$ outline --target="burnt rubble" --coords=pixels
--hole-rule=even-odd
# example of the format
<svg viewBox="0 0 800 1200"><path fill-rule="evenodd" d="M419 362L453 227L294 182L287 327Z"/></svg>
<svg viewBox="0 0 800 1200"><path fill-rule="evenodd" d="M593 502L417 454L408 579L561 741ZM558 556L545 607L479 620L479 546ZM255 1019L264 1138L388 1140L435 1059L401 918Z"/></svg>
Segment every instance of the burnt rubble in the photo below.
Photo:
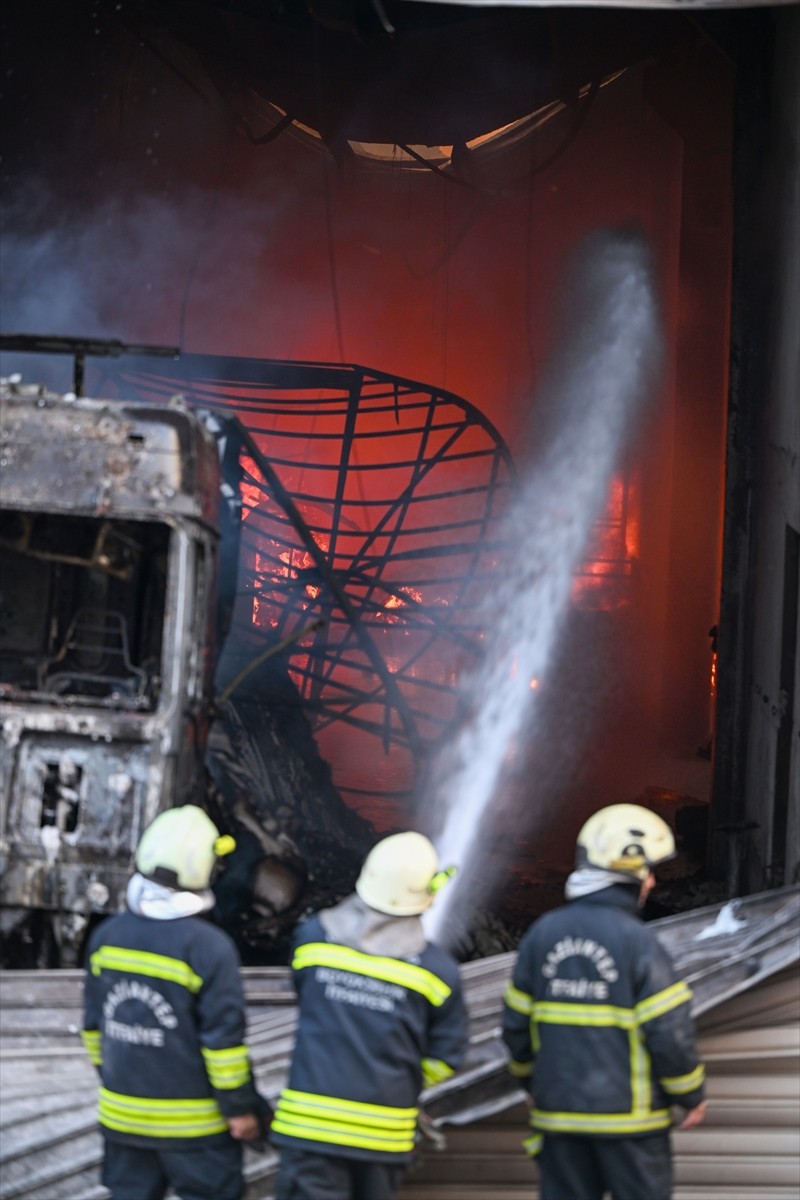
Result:
<svg viewBox="0 0 800 1200"><path fill-rule="evenodd" d="M244 963L285 963L291 934L302 914L331 905L352 891L362 860L377 837L370 824L344 804L332 781L330 769L320 754L293 684L279 662L274 659L249 675L245 683L218 708L211 727L207 757L208 781L207 807L219 826L236 837L237 849L215 887L218 920L237 941Z"/></svg>

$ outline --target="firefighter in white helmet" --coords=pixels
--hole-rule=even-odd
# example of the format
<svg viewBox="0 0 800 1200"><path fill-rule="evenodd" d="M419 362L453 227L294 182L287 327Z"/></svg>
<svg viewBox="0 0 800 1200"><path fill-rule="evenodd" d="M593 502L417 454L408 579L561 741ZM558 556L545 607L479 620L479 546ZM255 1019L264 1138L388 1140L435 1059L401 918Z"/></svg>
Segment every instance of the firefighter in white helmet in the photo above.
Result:
<svg viewBox="0 0 800 1200"><path fill-rule="evenodd" d="M414 831L384 837L367 855L353 893L336 906L317 913L297 928L291 962L299 1006L298 1028L288 1083L277 1104L271 1135L281 1157L275 1200L393 1200L414 1149L420 1090L451 1075L463 1059L467 1044L467 1022L457 963L448 953L427 941L420 918L451 871L440 871L437 853L428 838Z"/></svg>
<svg viewBox="0 0 800 1200"><path fill-rule="evenodd" d="M98 1113L105 1149L102 1179L114 1200L162 1200L170 1186L182 1200L239 1200L243 1191L242 1143L264 1136L270 1108L254 1087L245 1037L245 1011L237 949L228 935L203 917L215 904L210 884L217 860L234 849L233 838L221 835L203 809L188 805L164 811L145 831L136 850L136 871L128 884L126 910L101 922L88 941L83 1040L101 1079Z"/></svg>
<svg viewBox="0 0 800 1200"><path fill-rule="evenodd" d="M681 1128L697 1126L705 1116L704 1069L696 1053L689 986L678 978L668 955L639 912L655 882L653 869L676 854L672 830L657 814L636 804L618 804L599 810L585 822L577 838L576 863L566 887L567 904L537 919L522 938L512 979L505 996L503 1036L510 1052L512 1073L528 1083L531 1093L531 1135L526 1144L539 1163L541 1200L601 1200L608 1190L614 1200L669 1200L673 1183L669 1132L673 1105L683 1110Z"/></svg>

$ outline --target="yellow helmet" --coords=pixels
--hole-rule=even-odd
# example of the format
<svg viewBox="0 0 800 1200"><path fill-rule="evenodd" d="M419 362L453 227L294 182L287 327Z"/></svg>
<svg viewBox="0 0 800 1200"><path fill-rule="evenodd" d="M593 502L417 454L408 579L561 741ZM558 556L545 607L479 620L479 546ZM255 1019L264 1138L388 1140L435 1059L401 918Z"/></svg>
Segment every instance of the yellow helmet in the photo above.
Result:
<svg viewBox="0 0 800 1200"><path fill-rule="evenodd" d="M641 881L647 877L652 867L675 856L676 851L674 836L669 826L660 816L645 808L632 804L617 804L599 810L586 821L578 835L576 849L576 867L592 866L613 872L625 874Z"/></svg>
<svg viewBox="0 0 800 1200"><path fill-rule="evenodd" d="M432 905L439 878L437 851L427 837L416 832L410 831L388 836L374 846L367 856L356 884L356 892L368 906L380 912L399 916L420 914Z"/></svg>
<svg viewBox="0 0 800 1200"><path fill-rule="evenodd" d="M144 832L137 848L135 860L137 870L144 876L169 887L201 892L208 887L217 858L230 853L235 847L235 840L227 835L222 836L205 811L193 804L166 810L156 817Z"/></svg>

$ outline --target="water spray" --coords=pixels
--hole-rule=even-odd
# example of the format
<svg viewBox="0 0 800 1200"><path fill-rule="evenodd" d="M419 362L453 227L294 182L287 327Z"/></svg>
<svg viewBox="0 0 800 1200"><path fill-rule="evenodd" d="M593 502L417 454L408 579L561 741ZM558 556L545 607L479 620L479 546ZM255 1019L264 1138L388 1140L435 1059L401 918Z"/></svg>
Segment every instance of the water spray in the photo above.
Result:
<svg viewBox="0 0 800 1200"><path fill-rule="evenodd" d="M480 662L459 685L466 718L434 762L426 801L440 822L434 837L442 862L458 867L458 876L425 917L427 935L443 943L452 942L471 914L478 878L475 845L510 747L524 720L531 722L532 680L546 680L569 608L574 572L585 556L594 523L605 509L611 480L632 437L645 403L655 392L661 356L660 324L647 245L641 235L623 231L602 231L589 237L579 250L563 284L560 337L533 408L540 428L535 460L507 517L503 540L515 547L513 559L485 602L481 624L487 630Z"/></svg>

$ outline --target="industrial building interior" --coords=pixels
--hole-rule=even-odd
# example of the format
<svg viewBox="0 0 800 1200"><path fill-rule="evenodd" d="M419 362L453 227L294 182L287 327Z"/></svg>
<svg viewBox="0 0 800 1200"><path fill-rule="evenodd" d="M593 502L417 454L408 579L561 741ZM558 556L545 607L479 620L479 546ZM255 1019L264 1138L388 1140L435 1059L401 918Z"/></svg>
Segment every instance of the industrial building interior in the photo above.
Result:
<svg viewBox="0 0 800 1200"><path fill-rule="evenodd" d="M95 362L86 388L165 402L176 389L241 415L352 602L367 614L380 661L360 662L335 619L308 632L325 607L314 562L298 539L277 551L263 480L254 472L247 491L229 676L271 639L295 638L282 662L339 796L376 833L410 824L436 833L436 755L465 714L455 685L495 618L478 607L500 575L513 580L514 548L494 528L507 495L543 470L542 447L563 437L577 446L582 412L548 400L548 382L582 310L563 282L577 254L598 231L638 240L647 250L662 344L644 399L627 418L548 650L546 673L530 680L532 700L503 747L495 783L479 816L481 859L470 867L485 904L515 927L558 899L578 826L593 808L624 799L650 804L676 824L684 852L653 916L798 880L798 698L797 267L796 10L792 5L668 8L334 2L307 5L133 1L120 5L9 6L4 15L4 192L2 332L178 348L181 361ZM429 473L397 414L409 402L463 440ZM70 362L6 351L2 370L67 391ZM252 363L291 365L297 380L260 388ZM613 322L613 280L599 280L590 301ZM590 447L564 460L576 480L589 470ZM560 513L554 511L548 545L558 554ZM344 365L334 386L323 379L329 366ZM409 487L421 503L395 506Z"/></svg>
<svg viewBox="0 0 800 1200"><path fill-rule="evenodd" d="M738 2L430 3L425 0L33 0L3 7L0 376L53 391L237 418L244 441L223 457L219 590L205 803L249 854L250 889L225 898L241 954L253 1072L261 1093L274 1100L285 1080L297 1016L285 946L299 915L348 893L364 850L390 829L419 828L459 867L441 934L459 959L471 1026L465 1067L421 1097L429 1129L403 1200L538 1200L537 1172L521 1149L528 1112L499 1036L500 1012L520 933L534 916L560 903L579 825L598 806L626 800L650 806L674 826L679 851L644 910L691 989L710 1103L703 1129L673 1133L677 1200L790 1200L798 1194L800 831L800 148L800 5ZM85 799L46 743L76 716L133 726L158 711L162 646L175 643L165 565L177 520L112 521L101 507L37 518L37 504L69 475L55 462L12 507L0 488L0 702L6 763L27 713L40 736L26 871L47 875L46 848L80 854ZM8 1200L102 1200L96 1074L80 1042L82 963L64 957L45 923L20 925L0 900L0 1189ZM246 1200L273 1200L277 1154L246 1150ZM12 851L21 804L0 778L0 858ZM87 657L71 662L83 618L74 601L106 612ZM125 842L126 805L110 784L103 813ZM6 410L1 414L0 471L14 465Z"/></svg>

